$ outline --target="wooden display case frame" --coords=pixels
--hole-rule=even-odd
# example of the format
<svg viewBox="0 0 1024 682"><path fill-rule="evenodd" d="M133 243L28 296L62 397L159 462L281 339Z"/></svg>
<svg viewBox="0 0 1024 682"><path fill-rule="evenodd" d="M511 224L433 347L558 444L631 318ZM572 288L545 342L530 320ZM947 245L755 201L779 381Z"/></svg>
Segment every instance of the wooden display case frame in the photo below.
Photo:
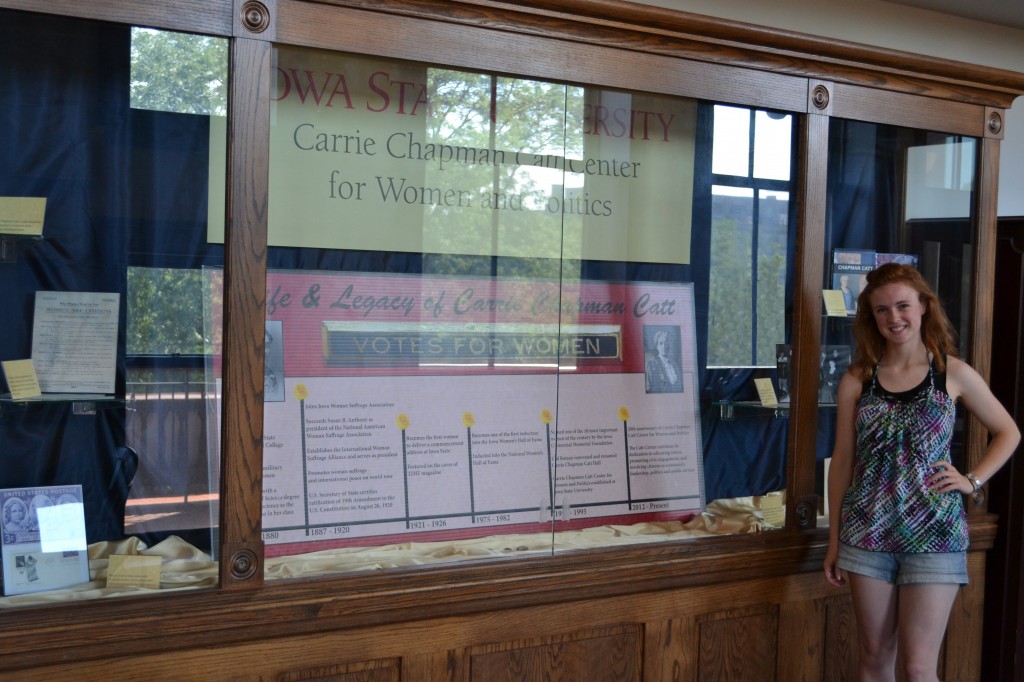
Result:
<svg viewBox="0 0 1024 682"><path fill-rule="evenodd" d="M532 679L554 668L585 671L577 679L700 679L721 674L736 679L839 679L850 670L855 650L848 596L825 585L820 568L827 542L825 531L816 529L815 442L829 122L834 116L973 136L980 139L973 297L969 361L986 376L992 324L997 182L1003 111L1024 89L1022 74L609 0L538 0L514 3L489 0L186 0L176 3L134 0L96 2L0 0L0 7L215 35L230 39L220 544L220 587L211 590L0 611L0 676L16 673L18 679L50 679L74 672L76 679L135 679L260 679L465 680ZM274 43L341 51L794 111L799 121L798 223L788 466L789 514L781 532L503 561L263 584L261 531L263 342L264 338L271 54ZM995 537L996 519L982 508L971 512L970 586L962 590L950 621L942 666L949 679L978 679L986 552ZM985 441L984 429L970 422L966 456L974 463Z"/></svg>

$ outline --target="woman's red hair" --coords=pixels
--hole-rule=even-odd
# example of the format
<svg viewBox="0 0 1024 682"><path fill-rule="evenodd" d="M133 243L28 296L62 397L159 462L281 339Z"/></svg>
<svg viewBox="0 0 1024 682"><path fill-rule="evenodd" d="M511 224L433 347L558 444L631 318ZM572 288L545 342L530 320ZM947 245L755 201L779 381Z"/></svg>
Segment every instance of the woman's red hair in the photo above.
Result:
<svg viewBox="0 0 1024 682"><path fill-rule="evenodd" d="M940 372L945 371L945 360L948 355L957 356L956 334L937 296L915 267L897 263L887 263L869 272L866 277L866 285L859 294L856 314L853 324L853 334L856 346L851 368L857 376L866 377L871 375L884 353L886 343L875 321L870 300L871 295L881 287L896 283L907 285L917 291L919 299L925 309L922 319L921 330L922 340L933 358L936 370Z"/></svg>

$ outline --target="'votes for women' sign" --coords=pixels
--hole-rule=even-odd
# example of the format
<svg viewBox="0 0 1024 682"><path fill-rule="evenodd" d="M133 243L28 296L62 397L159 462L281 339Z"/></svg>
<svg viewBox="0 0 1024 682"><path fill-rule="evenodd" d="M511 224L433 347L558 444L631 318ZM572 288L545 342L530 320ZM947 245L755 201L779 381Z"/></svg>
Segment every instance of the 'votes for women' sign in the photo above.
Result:
<svg viewBox="0 0 1024 682"><path fill-rule="evenodd" d="M553 520L589 525L657 518L684 518L704 509L691 285L585 282L569 285L553 282L367 275L321 272L271 272L268 276L267 360L265 381L263 529L266 542L284 553L311 542L323 546L372 542L372 538L409 534L454 537L548 528Z"/></svg>

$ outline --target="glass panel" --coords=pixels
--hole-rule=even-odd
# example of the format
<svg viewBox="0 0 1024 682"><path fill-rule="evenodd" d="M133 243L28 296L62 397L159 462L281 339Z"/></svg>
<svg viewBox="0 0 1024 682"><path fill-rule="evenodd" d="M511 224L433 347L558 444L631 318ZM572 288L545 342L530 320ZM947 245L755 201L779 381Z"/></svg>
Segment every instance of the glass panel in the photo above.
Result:
<svg viewBox="0 0 1024 682"><path fill-rule="evenodd" d="M694 537L684 522L704 510L695 327L691 224L698 102L684 98L587 88L583 98L582 127L566 129L566 136L583 155L570 169L610 167L611 172L572 174L582 196L601 199L596 210L565 217L566 236L579 229L585 240L601 239L614 263L581 262L579 283L573 282L566 262L562 296L575 304L562 310L563 338L572 338L572 328L612 329L621 339L619 358L580 357L575 371L563 371L559 380L558 413L560 427L556 444L557 498L555 550L572 550L592 546ZM645 253L639 242L657 238L660 250ZM621 535L613 529L621 525L630 529Z"/></svg>
<svg viewBox="0 0 1024 682"><path fill-rule="evenodd" d="M793 146L791 114L715 106L713 123L715 131L712 169L711 210L710 327L708 337L708 367L775 367L777 345L785 343L786 280L790 256L790 158ZM750 174L749 163L728 165L718 161L722 157L746 155L754 148L754 173Z"/></svg>
<svg viewBox="0 0 1024 682"><path fill-rule="evenodd" d="M705 212L695 211L695 224L708 226L707 304L704 323L698 315L698 329L706 328L706 368L701 379L705 452L704 472L707 495L714 505L750 504L766 529L784 524L786 467L790 387L792 286L795 246L795 210L789 199L794 189L791 175L794 145L792 114L718 105L704 114L715 130L706 205ZM718 161L722 156L746 160L731 166Z"/></svg>
<svg viewBox="0 0 1024 682"><path fill-rule="evenodd" d="M302 562L304 574L550 551L550 462L540 434L555 427L560 303L558 283L563 191L566 86L332 53L280 48L275 53L271 142L270 273L267 326L281 355L267 357L281 389L265 395L264 497L263 520L268 579L296 575L295 553L317 552L318 561ZM540 538L525 543L491 539L522 531Z"/></svg>
<svg viewBox="0 0 1024 682"><path fill-rule="evenodd" d="M0 178L0 214L8 218L18 205L38 206L37 218L0 226L0 281L9 321L0 337L0 357L7 367L29 366L39 389L22 392L24 374L8 374L7 394L0 398L0 495L14 507L20 499L31 499L30 514L15 533L4 518L4 595L42 592L40 600L102 596L217 585L215 546L218 414L211 362L221 333L211 305L219 297L209 273L222 271L224 248L207 240L208 185L224 184L209 162L224 150L210 146L211 115L225 115L226 41L55 17L0 11L0 62L8 115L0 135L5 171ZM77 498L83 512L59 514L67 528L82 519L87 544L54 554L41 521L55 515L40 506L71 507ZM34 596L18 595L16 603L32 603Z"/></svg>
<svg viewBox="0 0 1024 682"><path fill-rule="evenodd" d="M667 539L767 527L752 497L783 487L785 438L775 437L785 420L757 420L734 431L760 444L768 424L771 464L752 474L724 440L704 437L702 423L717 423L720 412L705 389L706 368L708 280L726 265L712 262L709 177L712 157L710 106L686 99L583 87L345 54L278 47L273 68L267 336L263 521L267 579L582 549L587 546ZM766 365L774 369L774 344L787 341L783 317L792 295L784 289L791 264L787 182L748 179L746 233L761 215L767 227L750 241L742 268L765 313L759 332L745 331L743 367L768 347ZM702 460L709 440L718 456L714 489L739 498L706 511ZM750 275L756 268L768 283L756 288Z"/></svg>
<svg viewBox="0 0 1024 682"><path fill-rule="evenodd" d="M895 261L914 264L937 295L959 336L960 357L970 355L968 330L971 313L974 241L977 227L973 210L978 148L977 140L960 136L839 119L831 125L828 186L826 271L826 287L845 292L847 316L828 316L823 321L823 358L837 348L848 364L854 349L852 330L857 298L867 273L886 262ZM827 464L835 437L835 408L821 410L818 459ZM953 464L960 467L963 454L963 415L958 415L952 450Z"/></svg>

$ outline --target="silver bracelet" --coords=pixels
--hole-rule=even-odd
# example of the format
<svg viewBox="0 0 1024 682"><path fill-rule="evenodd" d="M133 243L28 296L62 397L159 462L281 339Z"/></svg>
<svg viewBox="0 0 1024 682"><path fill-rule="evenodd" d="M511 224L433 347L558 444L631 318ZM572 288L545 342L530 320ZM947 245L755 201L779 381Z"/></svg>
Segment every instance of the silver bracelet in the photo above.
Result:
<svg viewBox="0 0 1024 682"><path fill-rule="evenodd" d="M972 472L968 472L965 476L971 483L973 487L973 491L970 493L975 505L980 507L983 503L985 498L985 492L982 486L982 481Z"/></svg>

